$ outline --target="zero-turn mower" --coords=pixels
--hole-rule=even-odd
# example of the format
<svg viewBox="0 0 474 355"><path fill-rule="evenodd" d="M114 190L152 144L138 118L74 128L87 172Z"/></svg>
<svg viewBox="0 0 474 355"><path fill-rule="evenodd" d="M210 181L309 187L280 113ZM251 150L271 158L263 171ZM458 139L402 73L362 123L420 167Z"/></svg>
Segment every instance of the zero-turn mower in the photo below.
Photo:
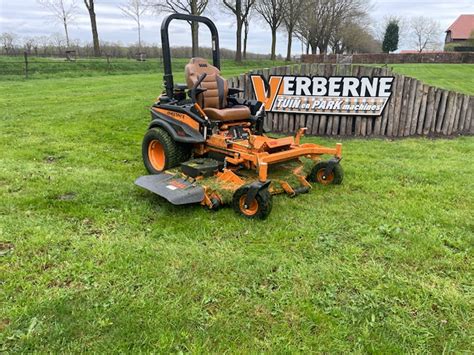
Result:
<svg viewBox="0 0 474 355"><path fill-rule="evenodd" d="M272 138L266 135L264 126L265 110L262 102L237 97L244 90L228 87L227 81L220 76L220 58L218 32L213 22L205 17L180 14L172 14L165 18L161 27L165 91L151 108L152 120L142 142L142 153L145 166L150 175L142 176L135 181L137 185L163 197L175 205L200 204L214 210L224 205L231 204L236 212L246 217L263 219L268 216L272 208L272 195L283 193L293 196L310 191L312 181L325 185L342 183L343 171L340 165L342 145L338 143L334 149L310 143L300 143L306 128L300 129L294 137ZM212 42L213 66L201 58L192 58L185 68L186 84L174 84L173 80L168 30L170 22L174 19L204 23L211 30ZM334 156L326 162L320 159L325 154Z"/></svg>

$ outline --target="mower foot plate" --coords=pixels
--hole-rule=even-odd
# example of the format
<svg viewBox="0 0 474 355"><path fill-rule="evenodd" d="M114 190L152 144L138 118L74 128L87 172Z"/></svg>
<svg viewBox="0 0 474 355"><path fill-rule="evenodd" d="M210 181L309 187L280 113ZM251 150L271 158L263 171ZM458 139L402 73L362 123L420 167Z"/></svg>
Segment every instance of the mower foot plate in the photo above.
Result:
<svg viewBox="0 0 474 355"><path fill-rule="evenodd" d="M179 178L174 175L166 173L161 173L161 174L141 176L135 182L135 184L152 192L164 198L174 205L178 205L200 203L204 198L205 192L203 187L194 185L188 181Z"/></svg>

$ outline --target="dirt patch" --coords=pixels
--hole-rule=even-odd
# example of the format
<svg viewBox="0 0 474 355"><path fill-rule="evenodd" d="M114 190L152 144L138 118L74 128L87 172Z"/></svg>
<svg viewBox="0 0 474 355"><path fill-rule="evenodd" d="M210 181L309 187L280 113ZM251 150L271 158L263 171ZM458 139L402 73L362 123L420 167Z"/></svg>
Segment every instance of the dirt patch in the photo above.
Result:
<svg viewBox="0 0 474 355"><path fill-rule="evenodd" d="M4 256L12 252L14 248L14 244L10 242L0 242L0 256Z"/></svg>
<svg viewBox="0 0 474 355"><path fill-rule="evenodd" d="M75 199L76 195L76 193L70 192L71 193L66 193L58 196L57 199L61 201L70 201Z"/></svg>
<svg viewBox="0 0 474 355"><path fill-rule="evenodd" d="M59 160L63 158L62 156L54 156L50 155L43 158L44 162L49 164L54 163Z"/></svg>
<svg viewBox="0 0 474 355"><path fill-rule="evenodd" d="M0 332L3 332L8 326L10 324L10 320L8 319L1 319L0 322Z"/></svg>

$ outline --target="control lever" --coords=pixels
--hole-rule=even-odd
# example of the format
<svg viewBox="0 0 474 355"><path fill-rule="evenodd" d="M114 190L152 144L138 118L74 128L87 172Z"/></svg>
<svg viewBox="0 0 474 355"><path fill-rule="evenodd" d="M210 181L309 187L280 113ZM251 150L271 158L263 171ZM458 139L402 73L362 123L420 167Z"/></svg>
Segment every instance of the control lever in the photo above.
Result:
<svg viewBox="0 0 474 355"><path fill-rule="evenodd" d="M192 89L190 91L190 96L192 100L193 104L197 102L197 95L198 95L208 90L205 88L199 88L199 87L204 79L206 78L207 74L205 73L203 73L198 79L196 83L194 84Z"/></svg>

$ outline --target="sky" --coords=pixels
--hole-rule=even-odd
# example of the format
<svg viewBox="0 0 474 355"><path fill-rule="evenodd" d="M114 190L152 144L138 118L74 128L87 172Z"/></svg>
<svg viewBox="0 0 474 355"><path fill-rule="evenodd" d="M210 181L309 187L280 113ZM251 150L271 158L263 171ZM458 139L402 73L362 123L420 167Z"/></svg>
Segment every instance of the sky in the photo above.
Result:
<svg viewBox="0 0 474 355"><path fill-rule="evenodd" d="M395 15L407 18L418 16L427 16L433 18L439 22L443 31L461 14L474 13L474 0L372 0L371 23L378 23L386 16ZM39 5L37 0L0 0L0 32L13 32L22 37L27 37L63 33L62 26L51 19L49 12ZM128 44L137 42L136 26L134 21L124 16L117 5L125 4L126 0L96 0L96 11L99 36L102 41L118 42ZM206 15L212 18L218 27L220 37L221 47L235 49L235 22L231 15L222 12L219 6L220 0L211 0L212 5ZM248 51L256 53L270 53L271 34L266 25L255 15L251 22ZM79 10L74 21L70 26L70 37L84 41L91 41L90 23L87 11L82 0L77 0ZM149 43L160 43L159 28L163 15L146 14L142 22L142 41ZM183 23L176 22L170 26L170 39L173 45L191 45L189 26ZM284 55L286 51L286 36L282 33L278 33L279 38L277 42L277 53ZM203 25L200 34L201 45L206 46L210 41L210 36L207 29ZM293 54L301 53L301 44L295 41L293 48ZM400 49L412 49L413 45L404 40ZM440 41L444 39L444 34L440 34Z"/></svg>

